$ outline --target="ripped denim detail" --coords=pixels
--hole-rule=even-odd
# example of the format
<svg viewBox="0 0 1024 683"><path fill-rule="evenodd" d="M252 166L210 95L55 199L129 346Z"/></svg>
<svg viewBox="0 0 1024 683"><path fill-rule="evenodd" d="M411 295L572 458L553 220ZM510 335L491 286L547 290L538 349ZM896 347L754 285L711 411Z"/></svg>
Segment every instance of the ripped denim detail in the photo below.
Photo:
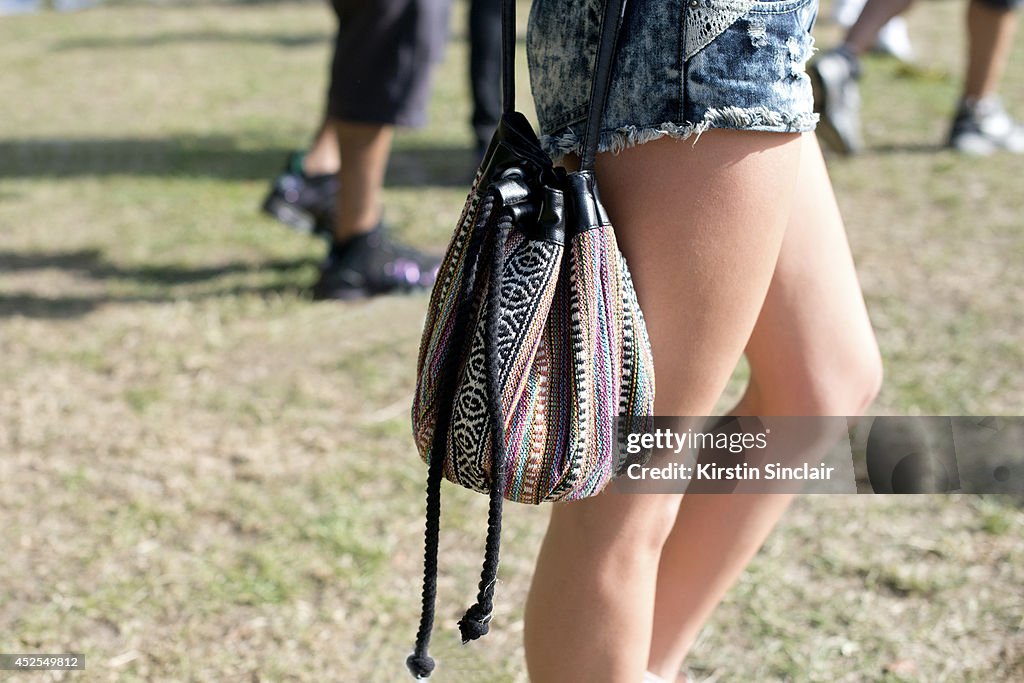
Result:
<svg viewBox="0 0 1024 683"><path fill-rule="evenodd" d="M782 132L805 132L813 130L819 118L818 113L808 112L786 115L761 106L751 108L729 107L720 109L716 108L709 108L706 112L704 121L709 127L759 130L763 128L768 128Z"/></svg>
<svg viewBox="0 0 1024 683"><path fill-rule="evenodd" d="M780 132L807 132L814 129L819 117L817 113L803 113L788 115L761 106L751 108L733 107L709 108L700 123L687 123L680 125L669 121L655 126L625 126L612 130L602 131L597 151L617 154L628 148L665 137L684 140L694 136L694 145L703 133L712 128L747 130L766 130ZM581 154L582 137L571 127L557 134L541 136L540 141L544 150L556 160L572 153Z"/></svg>

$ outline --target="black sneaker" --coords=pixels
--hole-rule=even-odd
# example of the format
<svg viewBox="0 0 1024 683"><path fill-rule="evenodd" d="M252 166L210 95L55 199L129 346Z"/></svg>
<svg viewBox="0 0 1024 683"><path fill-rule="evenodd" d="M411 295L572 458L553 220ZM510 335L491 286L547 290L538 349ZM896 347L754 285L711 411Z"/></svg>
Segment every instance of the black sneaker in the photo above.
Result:
<svg viewBox="0 0 1024 683"><path fill-rule="evenodd" d="M262 205L262 210L297 231L328 236L336 210L336 199L339 186L337 174L330 174L310 176L303 171L303 161L305 156L304 152L292 152L288 157L284 171L275 179L269 192Z"/></svg>
<svg viewBox="0 0 1024 683"><path fill-rule="evenodd" d="M1024 127L1009 116L998 97L991 96L976 102L961 101L952 128L948 142L949 146L963 153L980 156L986 156L999 151L1007 151L1018 154L1024 153Z"/></svg>
<svg viewBox="0 0 1024 683"><path fill-rule="evenodd" d="M811 62L808 67L814 93L815 111L820 112L819 137L834 150L849 155L858 153L863 147L860 118L860 98L858 82L859 66L856 57L841 48L826 52Z"/></svg>
<svg viewBox="0 0 1024 683"><path fill-rule="evenodd" d="M436 279L440 258L425 254L411 247L399 244L392 240L385 228L379 227L370 233L357 236L340 245L333 244L321 269L320 276L312 290L314 300L343 299L354 299L385 294L429 289Z"/></svg>

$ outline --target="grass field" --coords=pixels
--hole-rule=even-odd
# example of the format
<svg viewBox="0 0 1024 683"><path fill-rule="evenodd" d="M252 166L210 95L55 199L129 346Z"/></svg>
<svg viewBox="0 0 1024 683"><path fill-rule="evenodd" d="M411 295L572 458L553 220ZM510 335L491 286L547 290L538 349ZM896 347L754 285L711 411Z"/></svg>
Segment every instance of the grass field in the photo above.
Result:
<svg viewBox="0 0 1024 683"><path fill-rule="evenodd" d="M0 547L0 652L84 652L85 672L0 675L4 681L402 681L418 614L424 472L409 437L408 410L425 295L349 304L312 304L304 295L323 247L258 215L257 204L288 150L305 144L319 115L333 19L321 3L202 3L106 6L78 13L0 17ZM823 496L799 499L710 623L687 665L704 681L1024 681L1024 512L1017 502L998 498ZM858 159L829 161L888 371L875 412L898 414L1019 414L1024 401L1024 230L1020 158L963 159L939 148L953 107L962 60L961 2L922 3L909 17L922 68L910 69L873 57L863 82L869 151ZM445 491L438 630L434 638L439 681L525 681L520 644L523 602L547 510L509 506L493 634L464 649L454 623L473 593L482 550L486 500L450 486ZM428 129L400 134L388 182L387 215L403 238L424 248L443 249L472 174L463 9L459 3L454 37L438 76ZM1024 46L1018 40L1003 90L1010 110L1024 116ZM829 45L837 34L823 19L818 44Z"/></svg>

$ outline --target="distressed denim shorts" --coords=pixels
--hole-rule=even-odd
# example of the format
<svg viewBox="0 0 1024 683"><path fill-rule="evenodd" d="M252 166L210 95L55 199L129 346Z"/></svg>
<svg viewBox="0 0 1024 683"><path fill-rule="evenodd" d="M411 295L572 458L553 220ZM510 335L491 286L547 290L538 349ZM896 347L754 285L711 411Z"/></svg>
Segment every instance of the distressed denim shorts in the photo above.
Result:
<svg viewBox="0 0 1024 683"><path fill-rule="evenodd" d="M804 132L813 130L816 123L811 85L804 67L813 50L812 28L817 14L818 0L629 0L619 39L608 100L603 117L599 151L616 151L666 136L683 139L717 128L778 132ZM588 107L593 66L596 57L604 0L535 0L531 10L527 38L531 83L545 149L555 158L578 151Z"/></svg>

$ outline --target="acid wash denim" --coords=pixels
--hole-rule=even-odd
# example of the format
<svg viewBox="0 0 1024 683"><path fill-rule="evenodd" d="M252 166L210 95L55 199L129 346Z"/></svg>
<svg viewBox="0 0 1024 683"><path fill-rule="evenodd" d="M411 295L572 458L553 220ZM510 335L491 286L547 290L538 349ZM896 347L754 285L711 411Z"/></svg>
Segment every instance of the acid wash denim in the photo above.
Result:
<svg viewBox="0 0 1024 683"><path fill-rule="evenodd" d="M603 114L600 151L617 152L634 145L667 136L683 139L717 128L780 132L804 132L813 130L817 121L810 82L804 68L813 51L812 28L819 8L816 0L629 0L620 34L608 103ZM531 83L545 149L555 157L577 152L588 107L592 72L597 50L604 0L535 0L531 10L527 38Z"/></svg>

